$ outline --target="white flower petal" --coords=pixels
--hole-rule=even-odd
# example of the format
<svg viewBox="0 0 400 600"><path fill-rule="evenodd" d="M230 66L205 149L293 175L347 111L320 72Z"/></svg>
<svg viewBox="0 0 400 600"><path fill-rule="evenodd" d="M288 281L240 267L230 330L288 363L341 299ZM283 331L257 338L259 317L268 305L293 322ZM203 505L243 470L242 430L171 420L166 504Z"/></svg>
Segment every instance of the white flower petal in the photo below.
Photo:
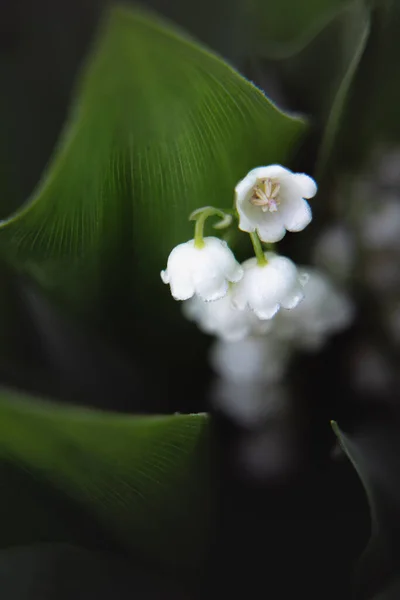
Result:
<svg viewBox="0 0 400 600"><path fill-rule="evenodd" d="M239 282L242 279L243 275L243 270L241 266L235 261L235 262L231 267L227 269L227 278L230 282L235 283Z"/></svg>
<svg viewBox="0 0 400 600"><path fill-rule="evenodd" d="M263 242L267 242L274 243L280 241L284 236L286 232L285 226L282 221L282 217L280 213L266 213L265 217L262 221L257 227L257 232L260 238Z"/></svg>
<svg viewBox="0 0 400 600"><path fill-rule="evenodd" d="M195 292L193 284L188 278L182 278L176 279L170 282L171 292L174 299L181 301L186 300L192 297Z"/></svg>
<svg viewBox="0 0 400 600"><path fill-rule="evenodd" d="M168 272L166 270L162 270L160 274L162 281L166 284L167 284L171 281L169 279Z"/></svg>
<svg viewBox="0 0 400 600"><path fill-rule="evenodd" d="M298 288L294 290L292 294L287 296L281 303L281 306L287 310L292 310L297 307L304 298L305 296L304 292L302 287L299 286Z"/></svg>
<svg viewBox="0 0 400 600"><path fill-rule="evenodd" d="M312 214L310 206L304 199L292 197L283 202L280 211L285 228L289 231L296 232L303 230L312 220Z"/></svg>
<svg viewBox="0 0 400 600"><path fill-rule="evenodd" d="M221 280L217 280L217 278L209 279L204 278L195 282L195 291L200 297L206 301L212 302L222 298L226 295L228 288L228 283L225 279Z"/></svg>
<svg viewBox="0 0 400 600"><path fill-rule="evenodd" d="M299 187L301 191L303 198L309 199L315 196L317 192L317 186L315 182L312 178L305 174L301 173L302 174L294 174L293 177L295 182Z"/></svg>
<svg viewBox="0 0 400 600"><path fill-rule="evenodd" d="M264 320L270 320L276 315L279 310L280 306L279 304L275 304L270 306L266 306L266 305L261 308L254 307L253 310L259 319Z"/></svg>

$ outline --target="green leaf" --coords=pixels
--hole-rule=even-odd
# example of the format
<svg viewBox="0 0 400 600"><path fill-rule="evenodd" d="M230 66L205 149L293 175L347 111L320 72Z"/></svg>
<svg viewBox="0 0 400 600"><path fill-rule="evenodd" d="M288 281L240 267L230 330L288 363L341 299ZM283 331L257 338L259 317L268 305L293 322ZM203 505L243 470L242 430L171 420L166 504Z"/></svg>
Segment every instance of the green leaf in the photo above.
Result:
<svg viewBox="0 0 400 600"><path fill-rule="evenodd" d="M345 433L333 422L333 428L344 450L350 459L358 474L365 489L371 512L371 538L368 546L361 558L356 577L357 598L365 598L368 591L368 598L374 591L380 599L386 595L379 596L380 589L390 589L392 579L398 575L400 568L400 460L399 430L400 420L397 410L387 410L382 408L378 414L373 414L371 419L364 420L355 432Z"/></svg>
<svg viewBox="0 0 400 600"><path fill-rule="evenodd" d="M336 138L347 134L342 128L344 121L345 110L348 103L348 97L353 86L358 68L365 51L370 32L371 18L370 12L363 3L357 2L343 14L342 41L342 46L341 50L343 58L339 67L337 79L338 85L333 97L328 113L320 146L316 170L316 175L319 179L325 172L334 149Z"/></svg>
<svg viewBox="0 0 400 600"><path fill-rule="evenodd" d="M309 0L302 2L295 0L282 0L278 2L267 2L260 0L251 0L247 5L247 10L251 24L251 36L255 53L260 56L280 59L289 57L301 51L315 37L346 7L350 6L355 0Z"/></svg>
<svg viewBox="0 0 400 600"><path fill-rule="evenodd" d="M82 75L68 123L48 171L31 199L21 211L0 225L0 253L18 269L30 275L40 286L59 300L66 309L98 323L110 316L110 304L118 304L120 317L126 331L132 324L132 305L141 316L151 301L160 310L159 296L163 288L158 274L173 246L193 236L188 214L198 207L207 204L231 207L235 183L253 166L277 162L287 163L305 129L305 123L282 113L256 88L221 60L183 35L138 11L114 9L106 23L97 46Z"/></svg>
<svg viewBox="0 0 400 600"><path fill-rule="evenodd" d="M312 117L314 132L314 144L317 148L317 158L313 173L320 183L329 165L331 173L335 172L331 161L334 157L338 138L342 139L347 134L344 130L344 116L349 97L353 90L355 78L362 58L363 58L370 31L370 11L361 0L345 4L341 8L312 41L306 45L299 51L279 61L267 61L266 66L277 71L283 89L289 98L296 98L303 111Z"/></svg>
<svg viewBox="0 0 400 600"><path fill-rule="evenodd" d="M18 490L28 507L31 500L28 494L33 477L48 483L50 489L65 495L99 523L99 538L107 536L124 548L154 562L177 566L192 566L205 555L210 513L209 425L207 415L179 415L160 417L133 417L73 408L67 409L43 402L26 400L4 393L0 397L0 460L3 468L22 470L27 474L27 482L24 489L20 481ZM15 528L15 543L33 543L31 533L24 539L18 531L20 505L16 512L10 502L13 497L5 484L1 499L2 517L0 545L10 545L10 532ZM40 504L37 509L43 522L43 512ZM46 523L42 523L40 531L47 530ZM57 531L54 541L61 540ZM46 535L45 540L51 541L50 535Z"/></svg>
<svg viewBox="0 0 400 600"><path fill-rule="evenodd" d="M351 168L363 166L371 159L371 154L376 155L376 150L379 146L398 145L400 141L400 121L398 117L398 109L400 101L400 86L399 79L396 75L396 60L400 52L400 40L399 36L400 20L400 3L395 0L380 0L375 3L374 10L372 14L372 29L365 60L357 78L357 85L347 114L346 124L348 135L344 140L340 150L343 156L343 162L348 164ZM380 85L370 85L378 80Z"/></svg>

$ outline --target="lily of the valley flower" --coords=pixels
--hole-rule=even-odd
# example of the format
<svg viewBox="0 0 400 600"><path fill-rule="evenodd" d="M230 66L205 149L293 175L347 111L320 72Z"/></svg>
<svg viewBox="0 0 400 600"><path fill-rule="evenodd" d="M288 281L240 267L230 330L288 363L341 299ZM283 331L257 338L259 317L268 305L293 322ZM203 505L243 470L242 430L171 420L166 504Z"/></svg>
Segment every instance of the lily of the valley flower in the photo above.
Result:
<svg viewBox="0 0 400 600"><path fill-rule="evenodd" d="M305 198L311 198L316 194L317 188L315 181L309 176L292 172L279 165L272 165L256 168L250 171L245 178L238 183L235 189L236 195L236 207L239 214L239 229L250 233L256 231L263 242L277 242L283 238L287 230L295 232L303 230L310 222L312 218L311 209Z"/></svg>
<svg viewBox="0 0 400 600"><path fill-rule="evenodd" d="M240 310L234 307L232 303L232 289L230 288L224 297L214 302L206 302L197 296L195 296L183 303L183 312L188 319L194 321L204 333L213 334L222 339L229 341L235 341L240 340L250 335L267 333L270 329L272 325L271 321L262 321L249 309Z"/></svg>
<svg viewBox="0 0 400 600"><path fill-rule="evenodd" d="M215 237L205 237L200 248L193 240L180 244L173 249L169 256L166 270L161 272L161 277L163 282L170 285L172 296L177 300L187 300L196 294L206 301L214 301L224 296L227 292L229 282L237 282L243 277L243 270L237 261L225 242Z"/></svg>
<svg viewBox="0 0 400 600"><path fill-rule="evenodd" d="M260 265L254 257L241 264L244 271L243 277L238 284L234 286L232 300L235 307L242 310L249 307L259 319L265 320L273 318L280 308L291 309L295 308L304 297L303 287L306 282L306 277L304 273L299 274L295 265L290 259L277 255L272 252L265 252L264 255L267 261L266 265Z"/></svg>

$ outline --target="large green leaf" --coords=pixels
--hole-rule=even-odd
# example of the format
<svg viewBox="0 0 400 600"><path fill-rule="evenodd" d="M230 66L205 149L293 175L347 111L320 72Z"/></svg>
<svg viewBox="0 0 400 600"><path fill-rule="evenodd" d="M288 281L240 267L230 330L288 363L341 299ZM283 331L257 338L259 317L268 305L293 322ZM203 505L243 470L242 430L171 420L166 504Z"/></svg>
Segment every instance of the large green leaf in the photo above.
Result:
<svg viewBox="0 0 400 600"><path fill-rule="evenodd" d="M115 414L62 408L44 402L28 401L3 393L0 398L0 456L2 475L0 545L4 547L12 543L31 543L42 539L52 541L41 503L31 506L32 477L49 484L49 489L63 494L99 523L99 540L106 535L124 548L137 553L144 559L180 566L194 565L202 557L206 547L210 509L209 427L207 415L177 415L165 417L143 417L121 416ZM20 513L24 501L31 520L43 537L34 540L31 531L20 531L20 522L25 520ZM72 541L57 530L53 541ZM12 468L26 474L26 482L19 474L16 479L11 479ZM15 507L15 481L21 499ZM41 521L39 528L34 516L36 511Z"/></svg>
<svg viewBox="0 0 400 600"><path fill-rule="evenodd" d="M234 185L249 169L259 164L288 161L304 129L304 122L282 113L255 87L217 57L188 39L140 12L115 9L106 23L97 46L81 78L69 121L48 171L32 198L20 212L0 225L0 253L17 268L30 275L40 286L60 299L66 308L92 319L103 319L114 299L123 297L131 312L133 299L143 308L162 289L159 274L173 245L192 237L192 227L187 218L192 209L205 204L231 206ZM131 325L125 314L125 328ZM118 301L121 314L125 307Z"/></svg>

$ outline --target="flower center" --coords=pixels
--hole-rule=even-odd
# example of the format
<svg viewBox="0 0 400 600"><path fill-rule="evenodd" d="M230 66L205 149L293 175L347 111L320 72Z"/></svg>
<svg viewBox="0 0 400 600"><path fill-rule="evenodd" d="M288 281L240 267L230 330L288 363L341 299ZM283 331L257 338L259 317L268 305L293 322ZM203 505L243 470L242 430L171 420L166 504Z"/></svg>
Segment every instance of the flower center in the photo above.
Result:
<svg viewBox="0 0 400 600"><path fill-rule="evenodd" d="M251 197L250 198L250 202L252 205L261 207L263 212L276 212L280 203L279 195L280 187L279 181L269 178L264 178L260 179L257 179L256 184L253 188Z"/></svg>

